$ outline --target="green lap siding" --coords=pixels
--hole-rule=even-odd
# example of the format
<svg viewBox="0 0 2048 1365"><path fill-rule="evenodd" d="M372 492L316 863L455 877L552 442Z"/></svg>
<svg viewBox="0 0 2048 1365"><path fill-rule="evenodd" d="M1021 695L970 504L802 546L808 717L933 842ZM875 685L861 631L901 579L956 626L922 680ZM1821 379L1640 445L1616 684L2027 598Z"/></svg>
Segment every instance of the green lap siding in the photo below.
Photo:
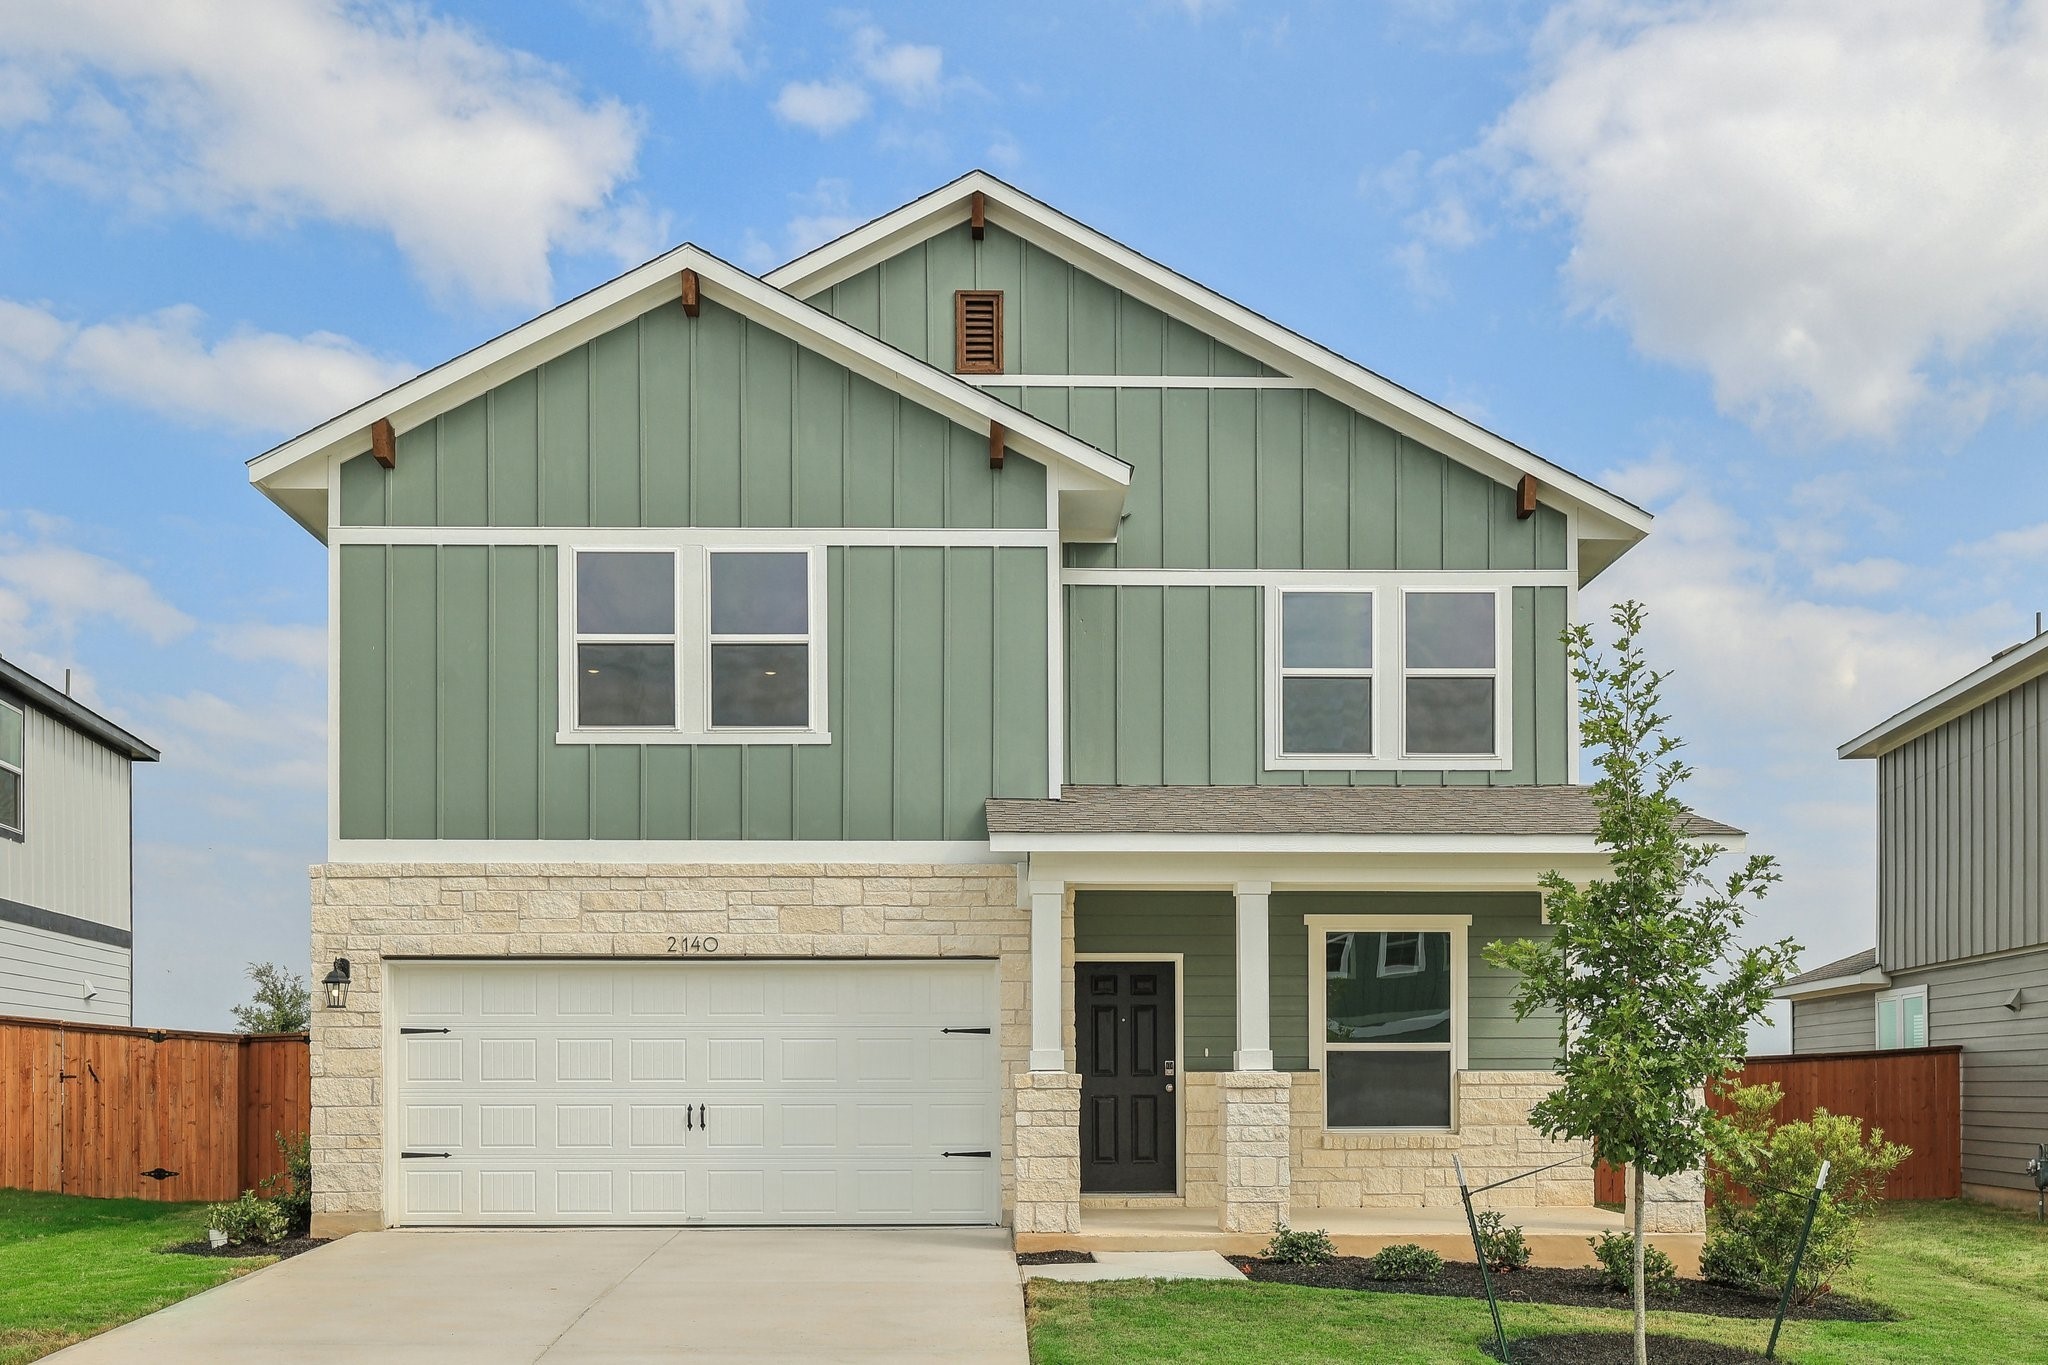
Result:
<svg viewBox="0 0 2048 1365"><path fill-rule="evenodd" d="M964 429L707 300L695 321L675 307L660 307L399 436L395 468L387 471L366 454L342 464L337 516L347 526L1045 527L1044 467L1020 457L993 471L986 460L987 432Z"/></svg>
<svg viewBox="0 0 2048 1365"><path fill-rule="evenodd" d="M1468 1065L1473 1069L1544 1070L1554 1065L1558 1036L1556 1017L1545 1012L1517 1022L1511 1005L1517 977L1483 962L1483 946L1497 939L1547 936L1537 895L1530 893L1274 893L1269 902L1270 999L1275 1066L1284 1071L1308 1067L1308 915L1468 915ZM1236 1041L1235 902L1229 891L1076 891L1074 919L1075 952L1086 954L1182 954L1183 1057L1188 1071L1228 1071Z"/></svg>
<svg viewBox="0 0 2048 1365"><path fill-rule="evenodd" d="M1381 771L1319 772L1263 769L1263 590L1255 587L1070 585L1066 589L1068 782L1092 785L1344 784L1481 782L1499 786L1571 783L1567 663L1560 637L1566 622L1566 589L1518 587L1511 591L1511 651L1505 682L1511 693L1512 767L1494 772Z"/></svg>
<svg viewBox="0 0 2048 1365"><path fill-rule="evenodd" d="M1046 549L1019 547L833 547L827 551L826 655L831 743L816 745L557 745L557 552L550 546L346 546L340 547L340 819L344 839L981 839L987 796L1043 796L1047 781Z"/></svg>

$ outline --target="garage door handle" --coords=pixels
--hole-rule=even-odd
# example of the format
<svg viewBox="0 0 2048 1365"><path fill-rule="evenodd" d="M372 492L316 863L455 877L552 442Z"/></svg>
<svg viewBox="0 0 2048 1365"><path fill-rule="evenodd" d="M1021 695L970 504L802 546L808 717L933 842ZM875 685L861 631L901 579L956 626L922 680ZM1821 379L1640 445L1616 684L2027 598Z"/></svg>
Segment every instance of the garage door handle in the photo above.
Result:
<svg viewBox="0 0 2048 1365"><path fill-rule="evenodd" d="M400 1155L402 1159L443 1158L449 1158L452 1154L448 1152L401 1151Z"/></svg>
<svg viewBox="0 0 2048 1365"><path fill-rule="evenodd" d="M991 1032L990 1027L948 1027L942 1028L942 1033L949 1034L977 1034L986 1035Z"/></svg>
<svg viewBox="0 0 2048 1365"><path fill-rule="evenodd" d="M398 1032L402 1035L441 1034L448 1034L450 1029L443 1027L401 1027Z"/></svg>
<svg viewBox="0 0 2048 1365"><path fill-rule="evenodd" d="M701 1103L698 1107L698 1127L708 1133L708 1114L705 1106Z"/></svg>
<svg viewBox="0 0 2048 1365"><path fill-rule="evenodd" d="M968 1151L946 1151L941 1154L948 1158L962 1157L983 1158L990 1158L994 1154L989 1150L970 1150Z"/></svg>

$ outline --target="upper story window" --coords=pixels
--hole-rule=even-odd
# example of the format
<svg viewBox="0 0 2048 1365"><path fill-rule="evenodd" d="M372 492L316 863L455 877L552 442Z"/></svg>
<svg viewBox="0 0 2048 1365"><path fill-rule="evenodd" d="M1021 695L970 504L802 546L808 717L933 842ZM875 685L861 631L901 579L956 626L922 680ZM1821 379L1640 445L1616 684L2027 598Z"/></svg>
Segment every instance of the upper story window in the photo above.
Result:
<svg viewBox="0 0 2048 1365"><path fill-rule="evenodd" d="M1496 769L1510 765L1506 614L1502 588L1466 586L1417 589L1280 586L1269 592L1267 767L1277 768L1365 769L1394 767Z"/></svg>
<svg viewBox="0 0 2048 1365"><path fill-rule="evenodd" d="M21 708L0 701L0 835L20 840L24 829L24 773L25 717Z"/></svg>
<svg viewBox="0 0 2048 1365"><path fill-rule="evenodd" d="M1927 1022L1927 993L1925 985L1881 991L1877 994L1875 1004L1876 1026L1875 1046L1879 1049L1922 1048L1928 1045Z"/></svg>
<svg viewBox="0 0 2048 1365"><path fill-rule="evenodd" d="M561 741L664 743L823 742L822 636L816 624L821 558L812 547L740 548L685 546L674 548L587 548L568 551L564 599L574 603L567 653L574 663L565 680Z"/></svg>

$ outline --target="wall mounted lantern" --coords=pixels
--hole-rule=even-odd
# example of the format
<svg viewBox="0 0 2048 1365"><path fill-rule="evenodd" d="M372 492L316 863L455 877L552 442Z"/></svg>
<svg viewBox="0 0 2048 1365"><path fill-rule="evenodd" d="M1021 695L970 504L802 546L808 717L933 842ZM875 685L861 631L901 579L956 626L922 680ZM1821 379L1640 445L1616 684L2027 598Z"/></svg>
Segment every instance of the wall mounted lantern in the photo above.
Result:
<svg viewBox="0 0 2048 1365"><path fill-rule="evenodd" d="M325 987L328 1007L332 1009L345 1009L351 978L350 962L345 958L336 958L330 971L322 980Z"/></svg>

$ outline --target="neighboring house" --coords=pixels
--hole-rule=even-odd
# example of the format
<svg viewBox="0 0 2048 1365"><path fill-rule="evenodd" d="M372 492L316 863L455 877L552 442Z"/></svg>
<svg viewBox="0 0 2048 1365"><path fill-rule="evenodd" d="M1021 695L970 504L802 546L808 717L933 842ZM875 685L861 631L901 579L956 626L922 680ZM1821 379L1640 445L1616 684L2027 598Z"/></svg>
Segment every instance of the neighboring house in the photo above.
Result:
<svg viewBox="0 0 2048 1365"><path fill-rule="evenodd" d="M157 761L159 752L71 697L0 658L0 1015L130 1024L132 1020L132 763Z"/></svg>
<svg viewBox="0 0 2048 1365"><path fill-rule="evenodd" d="M1794 1053L1958 1045L1962 1046L1962 1159L1966 1193L2033 1207L2034 1185L2024 1166L2048 1137L2048 811L2048 634L2039 634L1841 747L1841 758L1878 760L1877 947L1792 978L1778 993L1792 1002Z"/></svg>
<svg viewBox="0 0 2048 1365"><path fill-rule="evenodd" d="M1547 1158L1525 1115L1551 1084L1557 1020L1513 1017L1514 979L1481 959L1491 940L1543 934L1538 875L1601 869L1562 642L1582 585L1647 533L1642 510L1156 264L988 176L972 174L759 279L686 245L254 460L251 479L328 546L332 632L328 861L312 874L315 971L350 980L345 1005L314 1013L316 1205L323 1230L397 1223L991 1223L1072 1232L1089 1204L1142 1198L1214 1209L1224 1227L1270 1228L1289 1206L1456 1206L1451 1155L1491 1179ZM1530 1203L1591 1203L1584 1164L1505 1191Z"/></svg>

